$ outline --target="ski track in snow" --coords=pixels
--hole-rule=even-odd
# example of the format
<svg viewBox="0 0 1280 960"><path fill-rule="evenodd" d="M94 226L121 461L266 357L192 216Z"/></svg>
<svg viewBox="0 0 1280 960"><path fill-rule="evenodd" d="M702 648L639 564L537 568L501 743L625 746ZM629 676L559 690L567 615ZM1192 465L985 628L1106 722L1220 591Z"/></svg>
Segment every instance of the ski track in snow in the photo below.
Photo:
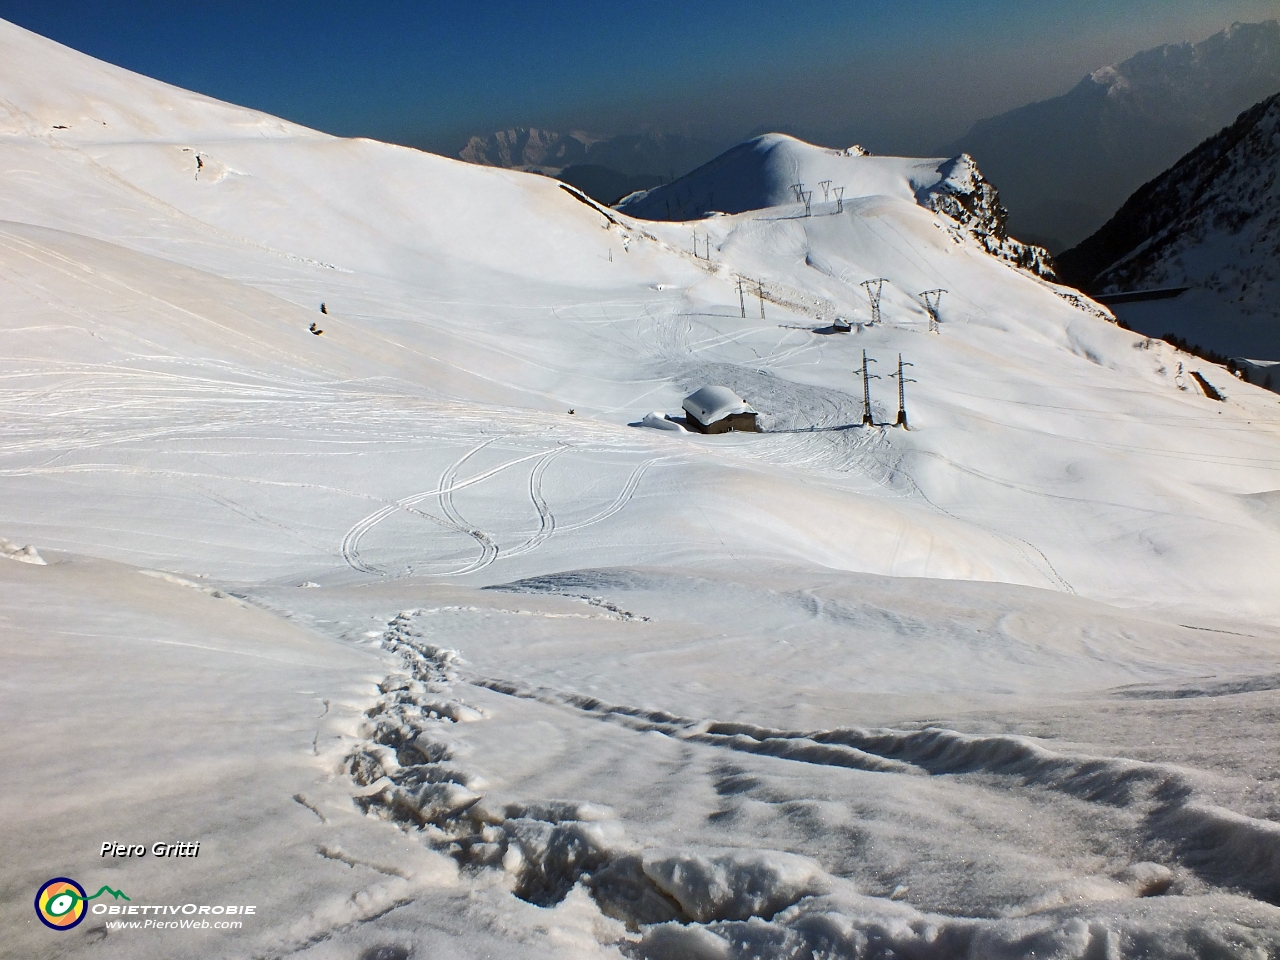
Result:
<svg viewBox="0 0 1280 960"><path fill-rule="evenodd" d="M539 517L539 528L523 543L507 551L505 555L508 558L519 556L534 550L552 536L556 529L557 521L544 496L542 487L544 474L553 461L568 449L566 445L562 445L559 449L549 452L539 459L530 475L528 488L530 499Z"/></svg>
<svg viewBox="0 0 1280 960"><path fill-rule="evenodd" d="M456 508L453 497L458 472L467 461L491 444L493 440L486 440L470 450L448 468L441 478L438 497L441 508L447 518L458 531L466 534L476 540L481 549L480 556L474 561L446 575L452 576L460 576L483 569L493 563L498 556L499 548L492 538L485 532L469 524Z"/></svg>
<svg viewBox="0 0 1280 960"><path fill-rule="evenodd" d="M641 462L631 471L617 497L605 508L591 517L569 524L559 524L543 493L543 477L549 466L571 448L565 443L554 449L512 459L472 477L458 481L457 474L466 462L500 438L490 438L474 446L446 469L435 489L403 498L385 506L361 519L346 532L341 543L341 553L346 563L358 571L384 577L389 576L388 572L365 559L360 552L360 544L365 535L386 519L402 511L472 537L482 549L477 559L448 572L418 574L436 577L458 577L477 572L492 564L501 556L507 559L521 556L537 549L554 534L580 531L606 521L626 507L647 471L658 463L677 461L676 457L653 457ZM453 502L453 493L493 477L509 468L531 460L537 461L530 472L528 486L530 500L539 520L538 529L523 542L503 552L493 537L464 518ZM438 498L445 519L414 509L414 505L431 498Z"/></svg>
<svg viewBox="0 0 1280 960"><path fill-rule="evenodd" d="M654 466L661 463L677 462L679 458L658 456L648 459L635 467L627 479L618 495L612 503L593 517L571 524L564 525L559 528L562 532L571 532L591 527L610 518L626 507L633 497L642 478Z"/></svg>

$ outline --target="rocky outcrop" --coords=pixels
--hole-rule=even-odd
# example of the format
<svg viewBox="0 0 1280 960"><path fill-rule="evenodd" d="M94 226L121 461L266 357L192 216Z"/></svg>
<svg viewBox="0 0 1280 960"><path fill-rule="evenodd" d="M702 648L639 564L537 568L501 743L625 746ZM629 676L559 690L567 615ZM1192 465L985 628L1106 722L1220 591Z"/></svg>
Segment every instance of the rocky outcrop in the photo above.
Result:
<svg viewBox="0 0 1280 960"><path fill-rule="evenodd" d="M962 153L937 168L942 180L917 192L917 200L923 206L954 220L992 255L1013 263L1046 279L1056 279L1056 274L1052 258L1046 249L1010 238L1007 230L1008 212L1001 204L997 190L982 174L971 156Z"/></svg>

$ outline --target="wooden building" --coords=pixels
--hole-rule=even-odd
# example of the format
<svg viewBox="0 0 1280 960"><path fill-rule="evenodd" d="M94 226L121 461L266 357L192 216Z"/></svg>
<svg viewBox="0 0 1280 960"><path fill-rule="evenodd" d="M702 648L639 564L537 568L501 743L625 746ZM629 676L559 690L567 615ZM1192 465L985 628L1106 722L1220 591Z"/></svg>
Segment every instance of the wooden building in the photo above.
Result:
<svg viewBox="0 0 1280 960"><path fill-rule="evenodd" d="M757 412L741 398L725 386L708 386L700 389L684 400L683 407L686 413L686 422L692 430L706 434L716 434L734 431L759 432L757 421Z"/></svg>

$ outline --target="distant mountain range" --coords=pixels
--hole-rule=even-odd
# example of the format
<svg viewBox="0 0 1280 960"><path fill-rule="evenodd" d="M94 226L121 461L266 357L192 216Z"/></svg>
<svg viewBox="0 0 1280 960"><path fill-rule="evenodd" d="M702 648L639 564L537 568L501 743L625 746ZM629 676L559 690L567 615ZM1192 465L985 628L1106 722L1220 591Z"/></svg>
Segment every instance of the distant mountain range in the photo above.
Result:
<svg viewBox="0 0 1280 960"><path fill-rule="evenodd" d="M969 152L997 185L1010 212L1009 229L1056 252L1074 245L1099 228L1137 187L1159 174L1200 141L1217 131L1250 106L1280 90L1280 23L1271 21L1257 24L1236 24L1200 43L1166 45L1139 54L1122 63L1095 71L1065 95L1026 106L977 124L963 137L938 151L947 157Z"/></svg>
<svg viewBox="0 0 1280 960"><path fill-rule="evenodd" d="M1057 259L1061 275L1083 289L1099 294L1156 288L1190 287L1189 292L1173 300L1137 304L1116 313L1143 332L1158 336L1168 332L1228 356L1280 359L1280 94L1247 110L1230 126L1197 147L1167 171L1138 190L1100 231Z"/></svg>
<svg viewBox="0 0 1280 960"><path fill-rule="evenodd" d="M514 128L483 136L473 136L459 154L460 158L473 163L542 173L572 184L600 202L611 204L627 194L679 176L709 160L717 152L714 144L687 137L654 132L601 137L581 131L560 132L533 128Z"/></svg>
<svg viewBox="0 0 1280 960"><path fill-rule="evenodd" d="M1163 45L1092 73L1066 94L978 122L965 136L934 151L940 158L970 154L999 190L1009 211L1008 230L1055 253L1076 245L1100 227L1134 190L1169 167L1190 149L1231 122L1242 110L1280 91L1280 21L1236 24L1201 42ZM580 131L561 132L532 128L516 128L471 138L458 156L473 163L541 172L570 182L601 202L612 204L625 195L685 175L720 153L722 145L695 138L654 132L603 137Z"/></svg>
<svg viewBox="0 0 1280 960"><path fill-rule="evenodd" d="M461 159L480 165L545 172L585 162L588 148L601 139L578 130L568 133L521 127L496 132L487 136L472 136L459 154Z"/></svg>

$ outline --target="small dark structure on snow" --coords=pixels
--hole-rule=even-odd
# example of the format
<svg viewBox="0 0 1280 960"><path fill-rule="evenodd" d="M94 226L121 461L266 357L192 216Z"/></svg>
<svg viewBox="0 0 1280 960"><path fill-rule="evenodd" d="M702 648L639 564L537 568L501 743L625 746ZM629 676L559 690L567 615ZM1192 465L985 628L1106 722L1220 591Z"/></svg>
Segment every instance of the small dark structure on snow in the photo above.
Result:
<svg viewBox="0 0 1280 960"><path fill-rule="evenodd" d="M1280 361L1253 360L1241 358L1233 358L1228 361L1227 366L1228 370L1244 381L1254 384L1275 392L1280 393Z"/></svg>
<svg viewBox="0 0 1280 960"><path fill-rule="evenodd" d="M722 386L708 386L700 389L685 399L682 406L686 413L687 425L695 431L706 434L716 434L734 431L760 432L757 422L757 412L729 388Z"/></svg>

